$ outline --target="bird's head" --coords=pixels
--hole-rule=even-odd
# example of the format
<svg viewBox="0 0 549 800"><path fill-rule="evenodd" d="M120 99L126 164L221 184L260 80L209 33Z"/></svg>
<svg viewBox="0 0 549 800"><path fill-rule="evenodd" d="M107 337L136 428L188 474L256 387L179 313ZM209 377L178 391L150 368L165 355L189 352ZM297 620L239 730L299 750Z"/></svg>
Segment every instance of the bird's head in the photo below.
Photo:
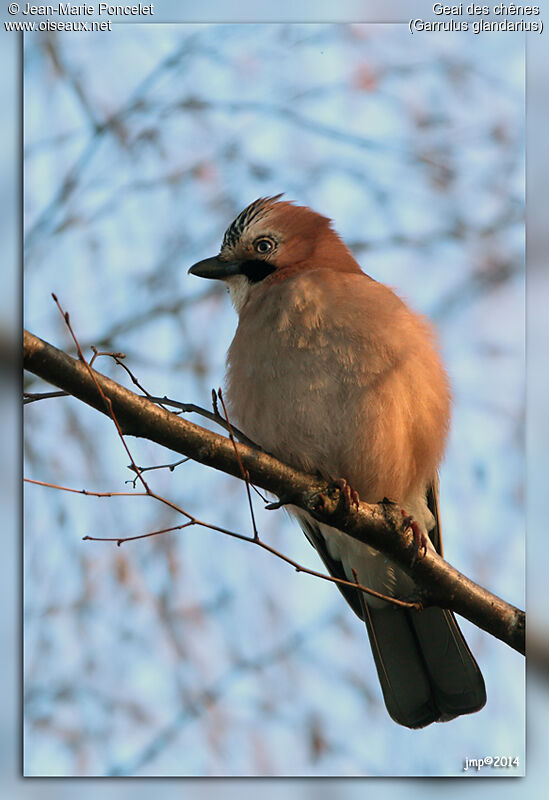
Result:
<svg viewBox="0 0 549 800"><path fill-rule="evenodd" d="M326 269L349 272L361 272L360 268L349 250L331 226L330 220L306 207L297 206L290 202L280 200L281 194L273 197L260 198L249 205L238 215L225 232L219 255L199 261L189 269L189 273L201 277L225 280L228 284L232 299L239 312L254 287L266 281L273 283L307 270Z"/></svg>

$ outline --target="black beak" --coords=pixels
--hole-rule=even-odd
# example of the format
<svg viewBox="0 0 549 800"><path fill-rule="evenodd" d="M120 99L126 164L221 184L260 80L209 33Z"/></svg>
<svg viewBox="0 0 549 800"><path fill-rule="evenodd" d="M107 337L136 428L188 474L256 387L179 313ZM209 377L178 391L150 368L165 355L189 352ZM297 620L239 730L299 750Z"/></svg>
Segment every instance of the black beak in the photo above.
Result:
<svg viewBox="0 0 549 800"><path fill-rule="evenodd" d="M202 260L194 264L188 271L188 273L199 277L211 279L223 279L240 274L241 262L223 261L217 256Z"/></svg>

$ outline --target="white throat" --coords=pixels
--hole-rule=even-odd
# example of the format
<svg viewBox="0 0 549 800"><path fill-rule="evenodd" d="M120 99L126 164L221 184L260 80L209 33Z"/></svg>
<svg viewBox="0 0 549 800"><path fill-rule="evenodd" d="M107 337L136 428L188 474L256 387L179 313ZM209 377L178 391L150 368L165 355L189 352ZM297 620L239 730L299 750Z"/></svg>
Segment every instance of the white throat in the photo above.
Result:
<svg viewBox="0 0 549 800"><path fill-rule="evenodd" d="M248 298L251 284L245 275L236 275L225 279L233 306L239 315Z"/></svg>

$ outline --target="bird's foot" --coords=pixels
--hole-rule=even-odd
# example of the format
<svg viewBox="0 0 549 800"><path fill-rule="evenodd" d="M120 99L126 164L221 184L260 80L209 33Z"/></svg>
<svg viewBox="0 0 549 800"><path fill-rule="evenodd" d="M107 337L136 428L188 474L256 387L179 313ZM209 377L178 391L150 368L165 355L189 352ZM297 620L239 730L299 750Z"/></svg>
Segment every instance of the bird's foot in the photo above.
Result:
<svg viewBox="0 0 549 800"><path fill-rule="evenodd" d="M414 566L418 558L423 558L427 551L428 543L428 539L425 533L420 528L418 524L411 515L408 515L406 511L401 508L401 513L403 517L403 524L404 530L411 529L413 537L414 552L412 557L411 566Z"/></svg>
<svg viewBox="0 0 549 800"><path fill-rule="evenodd" d="M343 477L334 482L336 486L340 491L343 498L345 509L346 511L350 511L353 506L358 509L360 501L358 492L351 487Z"/></svg>

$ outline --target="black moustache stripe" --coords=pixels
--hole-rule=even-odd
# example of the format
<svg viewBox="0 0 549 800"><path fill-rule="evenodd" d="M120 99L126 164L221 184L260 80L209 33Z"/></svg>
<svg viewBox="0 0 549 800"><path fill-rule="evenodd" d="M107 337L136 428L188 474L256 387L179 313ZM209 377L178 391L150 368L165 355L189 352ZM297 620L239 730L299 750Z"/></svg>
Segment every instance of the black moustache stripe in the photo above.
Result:
<svg viewBox="0 0 549 800"><path fill-rule="evenodd" d="M261 281L270 274L275 271L276 267L275 265L266 261L256 259L243 262L240 266L240 273L246 276L251 283L257 283Z"/></svg>

